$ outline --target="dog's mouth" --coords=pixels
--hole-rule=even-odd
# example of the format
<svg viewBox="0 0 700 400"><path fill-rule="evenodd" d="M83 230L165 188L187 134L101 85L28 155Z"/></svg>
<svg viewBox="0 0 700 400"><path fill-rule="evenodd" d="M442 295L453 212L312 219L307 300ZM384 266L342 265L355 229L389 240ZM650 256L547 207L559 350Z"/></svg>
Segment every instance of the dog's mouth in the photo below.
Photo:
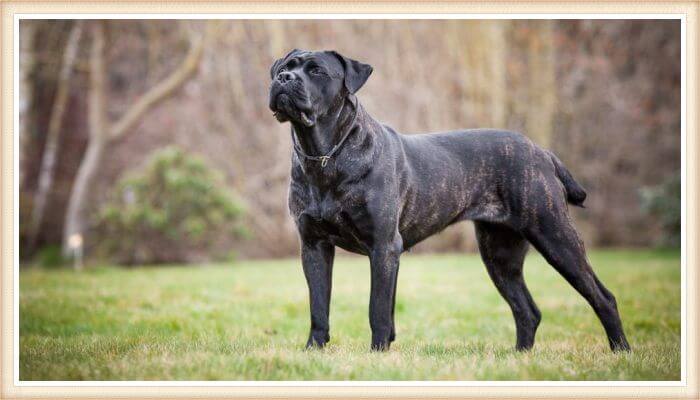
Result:
<svg viewBox="0 0 700 400"><path fill-rule="evenodd" d="M305 126L310 127L314 125L314 121L310 118L309 118L305 112L301 111L300 114L300 120Z"/></svg>
<svg viewBox="0 0 700 400"><path fill-rule="evenodd" d="M296 107L291 99L287 94L281 93L276 98L274 108L272 108L273 114L279 122L285 122L291 119L301 122L304 126L309 127L314 126L314 121L309 116L306 111L300 110Z"/></svg>
<svg viewBox="0 0 700 400"><path fill-rule="evenodd" d="M278 122L286 122L291 120L296 121L307 127L312 127L315 123L314 119L310 112L299 107L293 99L288 93L283 92L281 88L273 84L271 91L270 102L269 106Z"/></svg>

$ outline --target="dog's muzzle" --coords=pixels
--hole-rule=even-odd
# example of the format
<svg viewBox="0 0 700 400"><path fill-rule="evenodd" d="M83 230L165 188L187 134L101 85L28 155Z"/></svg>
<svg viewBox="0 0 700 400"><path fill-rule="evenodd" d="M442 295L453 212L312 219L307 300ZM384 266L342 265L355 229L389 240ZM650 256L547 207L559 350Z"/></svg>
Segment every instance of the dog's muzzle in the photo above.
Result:
<svg viewBox="0 0 700 400"><path fill-rule="evenodd" d="M272 111L276 119L280 122L285 122L291 119L297 120L305 126L309 127L314 125L313 121L306 112L300 109L294 101L292 92L299 91L299 88L289 87L295 84L289 81L282 83L278 80L274 80L271 86L270 92L269 107Z"/></svg>

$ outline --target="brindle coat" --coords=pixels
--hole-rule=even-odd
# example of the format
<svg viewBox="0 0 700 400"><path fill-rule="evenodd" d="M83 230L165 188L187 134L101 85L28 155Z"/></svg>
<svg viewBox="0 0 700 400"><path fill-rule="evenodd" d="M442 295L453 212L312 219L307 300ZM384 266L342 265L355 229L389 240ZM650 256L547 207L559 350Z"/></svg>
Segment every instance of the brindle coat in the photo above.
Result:
<svg viewBox="0 0 700 400"><path fill-rule="evenodd" d="M330 340L328 319L334 246L369 256L371 268L370 320L373 349L386 350L395 338L394 309L400 254L414 245L454 223L464 220L474 220L481 256L494 283L511 308L516 324L516 349L532 348L541 316L523 280L523 263L529 243L588 301L602 322L613 350L629 350L614 297L597 278L586 258L584 247L569 217L567 202L581 207L587 195L554 154L537 146L521 134L491 129L478 129L415 135L403 135L373 119L358 102L354 94L373 72L371 67L331 51L315 52L294 50L271 67L270 107L280 122L291 121L294 146L288 204L301 238L301 258L310 293L311 327L307 346L323 346Z"/></svg>

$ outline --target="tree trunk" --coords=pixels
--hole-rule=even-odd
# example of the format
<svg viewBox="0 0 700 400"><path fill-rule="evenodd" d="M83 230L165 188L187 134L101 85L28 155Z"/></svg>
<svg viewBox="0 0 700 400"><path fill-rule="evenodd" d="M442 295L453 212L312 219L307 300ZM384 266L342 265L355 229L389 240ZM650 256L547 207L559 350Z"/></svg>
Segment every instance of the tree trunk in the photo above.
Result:
<svg viewBox="0 0 700 400"><path fill-rule="evenodd" d="M106 113L105 106L105 70L104 61L105 27L106 21L95 21L92 26L92 42L90 52L90 84L88 98L88 117L89 139L88 147L79 167L71 192L66 215L62 245L62 252L65 257L70 256L71 252L70 240L73 235L82 235L86 224L86 200L89 192L88 190L98 170L107 139L107 128L105 124Z"/></svg>
<svg viewBox="0 0 700 400"><path fill-rule="evenodd" d="M538 20L533 26L533 34L529 42L528 54L529 64L529 87L528 93L530 100L528 100L526 129L529 136L540 145L548 147L552 139L553 120L556 103L555 73L554 68L553 23L549 20Z"/></svg>
<svg viewBox="0 0 700 400"><path fill-rule="evenodd" d="M19 180L20 184L24 184L24 173L27 168L23 165L27 147L30 142L29 138L30 132L29 126L30 122L30 118L28 114L32 106L32 101L33 81L31 77L36 64L34 46L35 46L36 26L36 22L31 20L25 20L20 23L20 71L21 73L19 82L20 98L19 107L20 131L19 143L20 147L19 152Z"/></svg>
<svg viewBox="0 0 700 400"><path fill-rule="evenodd" d="M70 195L64 228L62 250L65 257L69 257L73 250L70 245L70 238L75 235L82 236L87 224L87 200L96 175L99 170L103 156L106 143L102 138L90 140L84 157L81 163Z"/></svg>
<svg viewBox="0 0 700 400"><path fill-rule="evenodd" d="M70 77L74 67L83 26L83 22L78 19L74 24L69 34L63 56L62 64L58 79L56 93L47 132L47 137L40 167L37 192L34 201L28 235L29 248L34 249L41 227L46 207L53 183L56 159L59 152L61 124L64 116L68 98Z"/></svg>
<svg viewBox="0 0 700 400"><path fill-rule="evenodd" d="M490 121L492 127L497 128L504 129L506 125L507 104L508 100L506 85L507 44L505 34L506 28L505 21L497 20L491 20L489 26L490 30L489 47L491 80L490 78Z"/></svg>

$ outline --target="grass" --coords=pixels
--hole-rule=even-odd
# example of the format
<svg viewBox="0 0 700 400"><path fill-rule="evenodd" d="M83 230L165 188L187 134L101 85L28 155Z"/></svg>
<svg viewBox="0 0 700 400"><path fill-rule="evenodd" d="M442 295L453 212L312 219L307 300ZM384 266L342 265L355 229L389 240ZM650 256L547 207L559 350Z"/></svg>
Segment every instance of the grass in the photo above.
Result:
<svg viewBox="0 0 700 400"><path fill-rule="evenodd" d="M304 351L309 322L306 284L298 260L252 261L200 267L164 267L129 269L102 266L79 273L65 270L22 269L20 279L20 380L680 380L680 253L674 252L634 251L593 251L589 258L602 281L615 293L629 341L634 349L633 353L611 354L601 326L586 302L534 252L528 258L525 269L527 283L543 315L534 350L522 354L513 350L515 335L511 312L495 289L477 255L403 255L396 308L397 339L388 353L369 352L370 334L368 321L369 269L366 258L340 257L336 260L331 315L331 342L325 350Z"/></svg>

